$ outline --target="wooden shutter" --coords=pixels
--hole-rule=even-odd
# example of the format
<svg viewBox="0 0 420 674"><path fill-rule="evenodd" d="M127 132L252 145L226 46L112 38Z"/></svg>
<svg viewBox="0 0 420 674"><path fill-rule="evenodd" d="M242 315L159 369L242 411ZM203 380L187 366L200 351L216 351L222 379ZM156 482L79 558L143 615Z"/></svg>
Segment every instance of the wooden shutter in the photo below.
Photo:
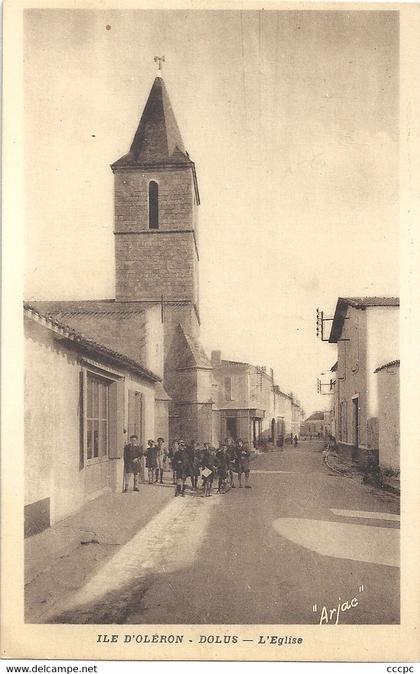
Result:
<svg viewBox="0 0 420 674"><path fill-rule="evenodd" d="M124 433L125 405L124 398L124 379L113 382L109 388L109 458L115 459L123 456L123 448L127 437Z"/></svg>
<svg viewBox="0 0 420 674"><path fill-rule="evenodd" d="M128 440L131 435L135 433L135 392L129 388L128 393L128 429L127 427L128 433Z"/></svg>
<svg viewBox="0 0 420 674"><path fill-rule="evenodd" d="M83 470L85 463L86 432L86 418L87 384L87 374L86 370L81 370L79 374L79 404L78 408L79 424L79 470Z"/></svg>
<svg viewBox="0 0 420 674"><path fill-rule="evenodd" d="M142 421L143 409L143 398L141 392L136 392L135 399L135 431L134 431L137 435L139 439L139 443L142 444L143 442L143 425Z"/></svg>
<svg viewBox="0 0 420 674"><path fill-rule="evenodd" d="M137 435L141 445L144 441L143 436L143 425L142 421L143 413L142 395L139 391L129 390L128 393L128 439L133 434Z"/></svg>

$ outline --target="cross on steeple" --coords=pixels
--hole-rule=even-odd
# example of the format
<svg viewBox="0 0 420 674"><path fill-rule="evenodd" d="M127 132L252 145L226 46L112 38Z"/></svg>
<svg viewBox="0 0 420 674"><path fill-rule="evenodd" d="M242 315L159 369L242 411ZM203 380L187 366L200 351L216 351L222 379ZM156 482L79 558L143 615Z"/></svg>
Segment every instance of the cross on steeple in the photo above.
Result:
<svg viewBox="0 0 420 674"><path fill-rule="evenodd" d="M165 62L165 56L160 56L162 57L156 56L154 58L154 62L158 64L158 74L160 77L162 68L162 63Z"/></svg>

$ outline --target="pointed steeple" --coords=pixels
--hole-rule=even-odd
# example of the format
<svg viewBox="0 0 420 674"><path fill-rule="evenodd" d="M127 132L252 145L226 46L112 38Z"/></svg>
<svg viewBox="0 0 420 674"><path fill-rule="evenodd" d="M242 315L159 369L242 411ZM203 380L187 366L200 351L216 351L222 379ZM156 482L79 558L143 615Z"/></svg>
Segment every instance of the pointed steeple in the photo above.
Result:
<svg viewBox="0 0 420 674"><path fill-rule="evenodd" d="M128 154L123 157L113 164L112 169L125 166L191 164L191 160L186 152L162 76L157 76L155 79Z"/></svg>

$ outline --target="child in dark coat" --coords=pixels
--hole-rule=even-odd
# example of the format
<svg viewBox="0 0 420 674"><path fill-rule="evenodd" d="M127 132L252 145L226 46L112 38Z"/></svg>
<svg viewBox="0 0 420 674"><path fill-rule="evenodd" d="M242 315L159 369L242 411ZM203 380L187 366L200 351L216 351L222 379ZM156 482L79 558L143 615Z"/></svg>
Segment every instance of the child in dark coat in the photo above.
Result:
<svg viewBox="0 0 420 674"><path fill-rule="evenodd" d="M172 465L175 472L176 478L176 485L175 496L178 496L179 494L184 497L185 495L185 482L188 470L189 463L185 448L185 443L180 439L177 451L174 454L172 461Z"/></svg>
<svg viewBox="0 0 420 674"><path fill-rule="evenodd" d="M138 486L138 476L140 471L142 451L138 443L138 438L136 434L129 437L131 441L124 446L124 486L123 491L127 492L129 484L130 475L133 475L133 491L139 491Z"/></svg>
<svg viewBox="0 0 420 674"><path fill-rule="evenodd" d="M225 483L229 466L229 457L228 457L225 445L221 444L219 448L216 453L215 462L217 467L218 483L218 493L221 493L223 484Z"/></svg>
<svg viewBox="0 0 420 674"><path fill-rule="evenodd" d="M244 445L243 441L239 439L236 446L236 462L238 473L239 488L243 487L242 486L242 472L245 476L245 488L252 488L249 484L250 466L250 451L248 446Z"/></svg>
<svg viewBox="0 0 420 674"><path fill-rule="evenodd" d="M201 455L201 462L203 491L202 496L205 497L211 496L211 492L215 469L215 457L213 452L212 452L208 443L204 443L204 447L203 451Z"/></svg>
<svg viewBox="0 0 420 674"><path fill-rule="evenodd" d="M146 467L148 470L148 477L149 485L153 483L155 471L157 467L157 459L158 449L153 440L149 440L148 445L146 451Z"/></svg>

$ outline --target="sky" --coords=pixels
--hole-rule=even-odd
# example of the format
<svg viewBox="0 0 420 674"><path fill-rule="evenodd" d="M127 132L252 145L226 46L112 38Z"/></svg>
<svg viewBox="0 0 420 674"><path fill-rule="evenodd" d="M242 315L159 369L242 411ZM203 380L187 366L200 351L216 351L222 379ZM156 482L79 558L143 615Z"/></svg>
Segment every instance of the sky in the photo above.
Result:
<svg viewBox="0 0 420 674"><path fill-rule="evenodd" d="M338 296L399 295L398 243L399 239L398 151L399 42L398 12L387 11L54 10L25 11L25 299L90 299L114 297L113 180L110 164L128 151L156 73L153 56L165 55L163 75L185 146L196 164L200 193L200 305L202 341L207 351L220 348L224 357L272 367L281 389L296 393L307 413L328 407L330 397L316 395L316 379L335 362L336 348L316 338L315 312L318 306L331 318Z"/></svg>

